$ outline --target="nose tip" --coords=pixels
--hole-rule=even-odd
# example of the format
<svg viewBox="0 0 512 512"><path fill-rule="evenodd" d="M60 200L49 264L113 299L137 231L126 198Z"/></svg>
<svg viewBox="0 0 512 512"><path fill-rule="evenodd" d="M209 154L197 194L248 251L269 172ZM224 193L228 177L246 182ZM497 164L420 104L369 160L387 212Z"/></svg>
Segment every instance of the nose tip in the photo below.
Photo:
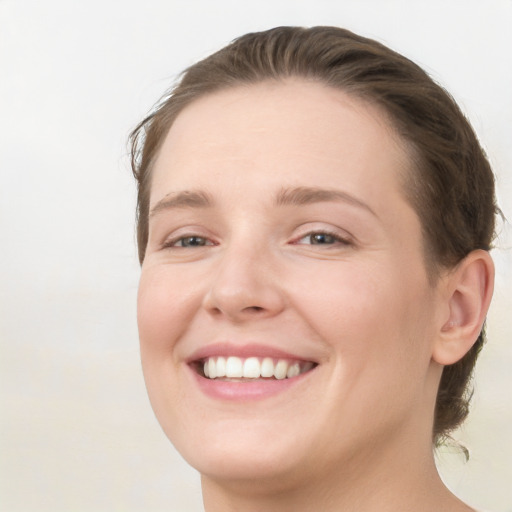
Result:
<svg viewBox="0 0 512 512"><path fill-rule="evenodd" d="M284 307L284 298L277 279L273 279L273 274L266 269L258 268L254 261L243 261L238 260L237 263L226 262L218 272L204 298L203 305L208 312L215 316L224 316L234 321L241 321L271 317L281 312Z"/></svg>

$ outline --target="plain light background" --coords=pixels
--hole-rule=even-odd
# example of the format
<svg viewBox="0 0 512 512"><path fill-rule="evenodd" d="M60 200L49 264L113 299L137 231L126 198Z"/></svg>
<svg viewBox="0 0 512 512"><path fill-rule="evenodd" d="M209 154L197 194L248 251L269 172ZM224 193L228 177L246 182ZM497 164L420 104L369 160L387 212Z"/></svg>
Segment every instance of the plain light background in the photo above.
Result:
<svg viewBox="0 0 512 512"><path fill-rule="evenodd" d="M512 4L510 0L419 1L379 0L262 0L252 2L222 0L140 1L0 0L0 323L0 395L1 401L0 510L7 512L116 511L120 512L202 511L198 476L177 454L161 432L147 401L139 363L135 308L138 273L134 235L135 188L128 166L126 139L129 132L169 86L180 70L244 33L280 25L339 25L384 42L422 65L453 94L474 125L497 173L499 200L506 216L512 220ZM512 236L504 225L494 254L498 271L494 303L489 316L489 341L479 361L473 410L469 422L456 436L472 451L467 464L456 449L443 449L438 459L448 485L473 506L496 512L512 512L512 327Z"/></svg>

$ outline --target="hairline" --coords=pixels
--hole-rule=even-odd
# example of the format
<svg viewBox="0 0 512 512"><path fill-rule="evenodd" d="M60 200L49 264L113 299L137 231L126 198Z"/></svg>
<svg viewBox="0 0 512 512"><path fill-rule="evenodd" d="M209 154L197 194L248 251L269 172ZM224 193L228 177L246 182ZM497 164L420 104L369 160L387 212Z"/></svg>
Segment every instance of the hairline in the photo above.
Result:
<svg viewBox="0 0 512 512"><path fill-rule="evenodd" d="M145 213L146 234L147 236L150 211L150 194L154 169L165 141L178 117L191 106L198 101L227 91L239 89L247 89L264 84L277 84L282 86L291 81L298 81L306 83L315 83L327 89L343 93L359 101L376 109L384 121L392 139L402 150L409 164L406 171L399 170L398 175L400 186L405 199L419 219L422 233L422 250L425 267L430 285L435 286L441 274L442 267L429 248L428 235L424 221L415 203L415 197L420 187L416 182L415 174L419 173L423 164L420 152L413 141L400 132L397 121L384 105L364 92L360 87L341 86L330 82L327 78L318 75L308 76L295 72L272 77L266 77L246 79L239 79L230 83L220 83L209 89L201 92L188 101L184 101L171 115L164 132L160 137L146 168L144 177L145 207ZM147 237L146 235L144 254L147 246ZM160 112L156 111L155 116ZM166 115L161 115L165 119Z"/></svg>

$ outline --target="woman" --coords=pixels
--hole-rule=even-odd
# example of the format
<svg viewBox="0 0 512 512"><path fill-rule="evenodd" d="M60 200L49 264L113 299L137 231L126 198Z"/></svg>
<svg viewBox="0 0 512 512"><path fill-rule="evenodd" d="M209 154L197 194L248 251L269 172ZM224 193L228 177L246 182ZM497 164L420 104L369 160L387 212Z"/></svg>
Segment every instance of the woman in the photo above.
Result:
<svg viewBox="0 0 512 512"><path fill-rule="evenodd" d="M282 27L247 35L187 70L174 90L133 132L133 169L138 182L138 243L142 269L138 306L142 364L151 404L166 434L187 461L201 473L205 511L466 511L473 510L449 492L437 475L432 449L467 416L467 383L484 339L483 326L493 289L493 265L489 252L494 230L495 203L493 174L472 130L453 100L415 64L376 42L338 28L318 27L309 29Z"/></svg>

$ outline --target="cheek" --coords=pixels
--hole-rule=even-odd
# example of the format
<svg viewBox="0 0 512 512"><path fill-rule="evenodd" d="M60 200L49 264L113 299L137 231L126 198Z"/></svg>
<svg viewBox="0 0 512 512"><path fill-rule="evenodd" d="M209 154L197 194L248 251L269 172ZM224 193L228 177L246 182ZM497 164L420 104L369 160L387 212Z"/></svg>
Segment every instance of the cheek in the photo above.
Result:
<svg viewBox="0 0 512 512"><path fill-rule="evenodd" d="M194 308L195 301L184 290L176 276L171 274L168 268L143 268L139 285L137 304L137 313L142 367L148 395L154 411L165 432L170 435L172 428L176 421L176 406L180 401L181 390L177 384L179 366L175 348L189 321L190 313Z"/></svg>
<svg viewBox="0 0 512 512"><path fill-rule="evenodd" d="M157 353L168 352L174 345L189 323L191 317L197 309L197 294L183 283L179 273L171 273L165 268L143 269L139 285L137 304L137 315L141 348L142 353L153 352Z"/></svg>
<svg viewBox="0 0 512 512"><path fill-rule="evenodd" d="M181 338L188 327L200 301L197 296L187 283L182 274L170 271L169 267L155 267L143 268L140 281L137 304L137 311L140 345L141 362L148 395L154 411L165 432L169 434L175 421L176 404L180 403L182 390L179 384L179 360L176 348Z"/></svg>
<svg viewBox="0 0 512 512"><path fill-rule="evenodd" d="M325 276L315 276L314 282L303 282L301 313L334 351L339 352L352 363L351 369L357 372L373 363L380 368L386 368L382 361L389 361L389 368L396 368L398 363L412 362L423 365L429 357L427 340L433 305L430 290L424 273L421 268L406 272L396 261L394 265L377 265L358 268L351 265L339 266L336 272L330 272ZM417 350L422 350L425 356L419 359Z"/></svg>

